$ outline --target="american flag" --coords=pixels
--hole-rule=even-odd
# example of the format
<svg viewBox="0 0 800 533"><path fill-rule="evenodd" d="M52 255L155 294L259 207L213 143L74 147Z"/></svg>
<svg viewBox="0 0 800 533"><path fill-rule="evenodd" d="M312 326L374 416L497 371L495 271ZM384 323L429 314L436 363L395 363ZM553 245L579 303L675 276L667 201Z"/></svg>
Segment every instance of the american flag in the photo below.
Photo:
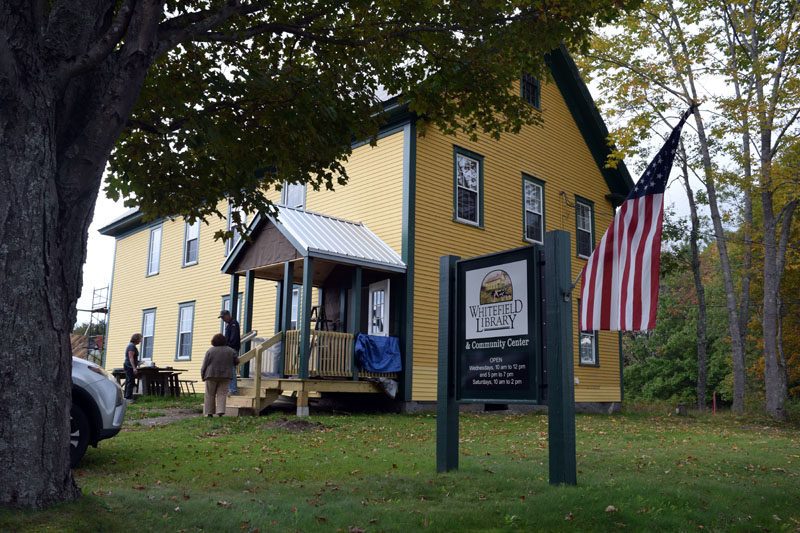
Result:
<svg viewBox="0 0 800 533"><path fill-rule="evenodd" d="M581 330L644 330L654 328L658 301L660 256L663 212L663 197L683 125L694 108L690 108L684 115L663 146L629 194L615 216L611 225L590 257L583 272L579 322Z"/></svg>

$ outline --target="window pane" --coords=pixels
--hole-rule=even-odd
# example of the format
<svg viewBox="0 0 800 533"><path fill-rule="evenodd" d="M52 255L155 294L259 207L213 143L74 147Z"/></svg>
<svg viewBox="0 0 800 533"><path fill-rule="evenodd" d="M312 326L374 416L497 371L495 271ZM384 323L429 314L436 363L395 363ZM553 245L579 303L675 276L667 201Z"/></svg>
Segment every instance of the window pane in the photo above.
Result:
<svg viewBox="0 0 800 533"><path fill-rule="evenodd" d="M580 360L581 364L596 364L594 345L594 341L595 337L593 333L581 333L580 344Z"/></svg>
<svg viewBox="0 0 800 533"><path fill-rule="evenodd" d="M527 211L526 212L526 238L534 241L541 242L542 240L542 234L541 215Z"/></svg>
<svg viewBox="0 0 800 533"><path fill-rule="evenodd" d="M153 341L152 337L143 337L142 342L142 346L141 351L142 359L152 359L152 345Z"/></svg>
<svg viewBox="0 0 800 533"><path fill-rule="evenodd" d="M194 239L186 242L186 253L185 262L186 264L198 262L198 240Z"/></svg>
<svg viewBox="0 0 800 533"><path fill-rule="evenodd" d="M148 254L148 274L154 274L158 273L159 269L161 242L161 237L162 231L160 226L151 230L150 237L150 244Z"/></svg>
<svg viewBox="0 0 800 533"><path fill-rule="evenodd" d="M578 254L585 257L590 257L592 250L591 238L590 233L583 231L579 230L576 235L577 241L577 246Z"/></svg>
<svg viewBox="0 0 800 533"><path fill-rule="evenodd" d="M541 187L535 184L526 181L525 186L525 200L526 210L541 214L542 210L541 205Z"/></svg>
<svg viewBox="0 0 800 533"><path fill-rule="evenodd" d="M371 333L382 333L384 330L384 309L385 295L383 290L377 290L373 292L372 305Z"/></svg>
<svg viewBox="0 0 800 533"><path fill-rule="evenodd" d="M285 203L288 207L304 207L305 184L294 184L290 183L286 184Z"/></svg>
<svg viewBox="0 0 800 533"><path fill-rule="evenodd" d="M186 232L187 240L192 239L196 239L199 235L199 225L200 223L198 219L197 221L190 225L187 222L187 227Z"/></svg>
<svg viewBox="0 0 800 533"><path fill-rule="evenodd" d="M458 212L457 214L458 218L478 223L478 197L477 193L460 188L458 190Z"/></svg>
<svg viewBox="0 0 800 533"><path fill-rule="evenodd" d="M457 176L458 186L472 190L477 192L479 184L479 161L468 157L461 154L457 154Z"/></svg>

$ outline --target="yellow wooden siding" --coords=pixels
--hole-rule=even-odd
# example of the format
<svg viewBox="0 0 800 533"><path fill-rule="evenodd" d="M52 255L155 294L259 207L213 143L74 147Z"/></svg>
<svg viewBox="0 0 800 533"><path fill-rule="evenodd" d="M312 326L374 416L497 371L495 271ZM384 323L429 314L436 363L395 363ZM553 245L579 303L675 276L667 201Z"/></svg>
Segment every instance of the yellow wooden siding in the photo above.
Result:
<svg viewBox="0 0 800 533"><path fill-rule="evenodd" d="M162 240L159 274L145 277L150 232L148 227L117 241L109 319L109 330L106 361L107 369L122 366L124 350L133 333L142 332L142 310L156 308L152 362L159 366L171 366L189 371L180 378L198 380L203 357L210 344L211 336L221 331L221 320L217 318L222 305L222 297L230 292L230 276L221 273L220 268L225 258L224 243L213 239L214 232L225 227L226 220L210 219L208 225L200 223L198 264L182 268L184 220L179 218L163 221ZM275 282L256 280L253 319L260 336L271 337L274 329ZM195 302L191 359L176 361L179 303ZM238 287L243 296L245 288L243 277ZM227 207L223 204L220 212L227 213Z"/></svg>
<svg viewBox="0 0 800 533"><path fill-rule="evenodd" d="M556 86L551 83L542 85L542 111L545 122L544 127L526 127L517 135L503 135L499 142L483 134L475 143L462 136L454 137L431 131L417 141L417 172L416 189L413 372L412 399L420 401L435 400L438 330L438 279L439 257L448 254L468 257L525 245L523 234L522 174L526 173L545 182L545 230L563 229L570 232L574 251L575 214L573 206L575 194L594 202L596 232L601 235L611 221L612 205L605 198L608 188ZM484 230L453 221L453 150L454 144L483 156L483 202ZM575 353L576 401L619 401L619 357L616 333L601 333L599 367L578 367L578 338L576 313ZM585 264L572 253L573 279Z"/></svg>
<svg viewBox="0 0 800 533"><path fill-rule="evenodd" d="M350 178L346 186L336 186L334 191L321 190L316 192L308 186L306 209L356 222L362 222L373 232L400 255L402 246L403 147L404 133L400 131L379 140L376 147L364 145L354 149L353 153L345 165Z"/></svg>

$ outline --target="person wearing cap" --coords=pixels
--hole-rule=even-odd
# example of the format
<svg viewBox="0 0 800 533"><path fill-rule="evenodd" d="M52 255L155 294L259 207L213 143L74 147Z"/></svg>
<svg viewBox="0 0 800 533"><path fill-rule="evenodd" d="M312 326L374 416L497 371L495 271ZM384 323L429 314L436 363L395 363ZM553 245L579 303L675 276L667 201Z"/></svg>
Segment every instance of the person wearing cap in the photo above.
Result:
<svg viewBox="0 0 800 533"><path fill-rule="evenodd" d="M238 322L232 316L229 310L223 309L220 313L219 318L223 320L226 324L225 329L224 336L226 340L226 345L234 350L238 356L241 344L240 339L240 327ZM233 376L229 386L229 394L237 394L238 392L236 368L234 364L233 372Z"/></svg>

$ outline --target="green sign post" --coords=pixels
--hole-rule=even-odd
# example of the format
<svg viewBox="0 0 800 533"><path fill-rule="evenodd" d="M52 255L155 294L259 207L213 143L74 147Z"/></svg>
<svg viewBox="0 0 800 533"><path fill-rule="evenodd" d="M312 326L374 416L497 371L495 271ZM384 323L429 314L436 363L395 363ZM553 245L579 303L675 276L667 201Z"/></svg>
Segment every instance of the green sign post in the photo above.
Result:
<svg viewBox="0 0 800 533"><path fill-rule="evenodd" d="M458 469L458 407L460 403L548 403L550 448L550 483L576 484L571 308L568 296L570 285L570 245L568 232L547 232L544 246L530 246L464 260L452 255L440 258L440 320L437 425L437 471L442 472Z"/></svg>

